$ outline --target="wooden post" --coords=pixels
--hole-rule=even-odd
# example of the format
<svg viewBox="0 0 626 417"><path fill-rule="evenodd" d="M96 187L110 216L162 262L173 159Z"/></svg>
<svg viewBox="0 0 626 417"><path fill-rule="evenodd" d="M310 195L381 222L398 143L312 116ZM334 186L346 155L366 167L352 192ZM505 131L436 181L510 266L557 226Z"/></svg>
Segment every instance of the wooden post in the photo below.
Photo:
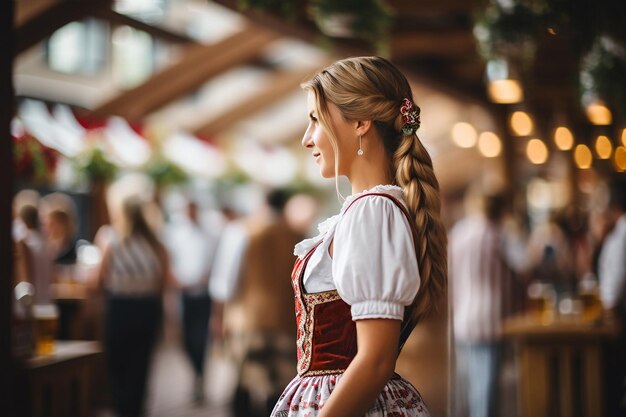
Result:
<svg viewBox="0 0 626 417"><path fill-rule="evenodd" d="M3 415L10 416L15 416L14 373L14 363L12 356L12 289L13 275L12 212L12 200L14 188L14 175L12 143L10 133L10 126L14 108L14 94L12 80L13 51L15 39L13 26L14 10L14 0L0 2L0 40L0 74L0 129L2 133L0 137L0 281L0 327L2 334L0 338L0 400L0 409Z"/></svg>
<svg viewBox="0 0 626 417"><path fill-rule="evenodd" d="M497 127L501 133L500 135L502 142L502 155L501 159L502 165L502 172L504 181L503 188L507 193L507 197L512 210L517 215L524 213L519 213L522 201L518 200L525 198L524 191L520 189L520 183L518 178L519 174L518 169L519 162L517 156L517 144L514 137L510 134L508 124L508 115L510 109L508 105L495 105L493 113L496 117Z"/></svg>

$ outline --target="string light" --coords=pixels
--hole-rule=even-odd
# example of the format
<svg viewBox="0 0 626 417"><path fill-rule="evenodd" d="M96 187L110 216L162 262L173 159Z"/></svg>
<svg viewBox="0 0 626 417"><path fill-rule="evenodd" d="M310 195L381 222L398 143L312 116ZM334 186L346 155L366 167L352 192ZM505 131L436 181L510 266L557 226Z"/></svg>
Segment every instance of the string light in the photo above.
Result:
<svg viewBox="0 0 626 417"><path fill-rule="evenodd" d="M554 141L558 149L565 151L570 150L573 146L574 142L574 138L572 132L566 127L560 126L555 130L554 137Z"/></svg>
<svg viewBox="0 0 626 417"><path fill-rule="evenodd" d="M489 97L492 102L502 104L520 103L523 99L523 91L519 81L510 79L504 79L502 80L497 80L489 81L487 88Z"/></svg>
<svg viewBox="0 0 626 417"><path fill-rule="evenodd" d="M512 131L514 135L519 136L527 136L531 134L533 127L533 121L529 114L525 112L521 111L516 111L511 115L510 122L510 126Z"/></svg>
<svg viewBox="0 0 626 417"><path fill-rule="evenodd" d="M624 147L626 147L626 129L625 127L622 131L621 138L621 142Z"/></svg>
<svg viewBox="0 0 626 417"><path fill-rule="evenodd" d="M586 106L586 113L589 120L592 124L597 125L610 125L612 122L612 114L610 110L605 103L600 100L595 100Z"/></svg>
<svg viewBox="0 0 626 417"><path fill-rule="evenodd" d="M615 151L613 162L615 167L617 171L622 172L626 170L626 147L622 146L618 146Z"/></svg>
<svg viewBox="0 0 626 417"><path fill-rule="evenodd" d="M542 140L538 139L530 139L527 145L526 151L528 159L534 164L541 164L545 163L548 157L548 148Z"/></svg>
<svg viewBox="0 0 626 417"><path fill-rule="evenodd" d="M595 147L596 153L600 159L609 159L611 156L613 148L610 140L606 135L601 135L596 138Z"/></svg>
<svg viewBox="0 0 626 417"><path fill-rule="evenodd" d="M575 147L574 156L576 164L580 169L587 169L591 167L593 158L592 154L590 150L585 144L580 144Z"/></svg>
<svg viewBox="0 0 626 417"><path fill-rule="evenodd" d="M486 157L491 158L499 156L501 152L502 148L502 144L500 138L496 134L492 132L487 131L481 133L478 138L478 148L481 154Z"/></svg>
<svg viewBox="0 0 626 417"><path fill-rule="evenodd" d="M487 90L490 100L495 103L507 104L518 103L522 101L524 97L522 87L514 67L506 59L492 59L487 62L486 70L487 80Z"/></svg>
<svg viewBox="0 0 626 417"><path fill-rule="evenodd" d="M475 146L477 141L477 133L475 129L471 124L464 122L458 122L453 126L452 131L452 139L454 143L458 146L462 148L470 148Z"/></svg>

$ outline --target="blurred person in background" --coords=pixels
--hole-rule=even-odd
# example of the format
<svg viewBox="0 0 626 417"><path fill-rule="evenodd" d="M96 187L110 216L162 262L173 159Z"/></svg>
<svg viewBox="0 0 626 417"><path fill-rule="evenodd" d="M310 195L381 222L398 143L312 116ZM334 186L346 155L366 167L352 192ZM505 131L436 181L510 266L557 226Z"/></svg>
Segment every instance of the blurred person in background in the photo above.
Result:
<svg viewBox="0 0 626 417"><path fill-rule="evenodd" d="M21 208L26 205L30 205L35 207L39 207L40 195L37 191L30 189L23 189L16 193L12 202L13 219L12 230L12 235L15 242L16 242L23 238L26 232L26 227L20 218L19 213Z"/></svg>
<svg viewBox="0 0 626 417"><path fill-rule="evenodd" d="M563 228L558 215L554 214L549 218L535 226L532 230L529 238L528 249L529 267L533 274L540 282L552 284L558 294L573 293L576 289L576 262L572 262L574 253L574 243Z"/></svg>
<svg viewBox="0 0 626 417"><path fill-rule="evenodd" d="M77 255L76 240L77 228L76 207L70 196L61 192L55 192L41 198L41 214L43 227L47 242L53 254L55 265L55 282L60 283L71 283L76 282L76 270ZM59 318L58 339L65 340L77 338L76 329L76 321L82 304L73 299L69 300L57 299L57 306L59 310Z"/></svg>
<svg viewBox="0 0 626 417"><path fill-rule="evenodd" d="M593 247L589 227L589 215L582 210L578 205L573 204L566 207L556 216L556 220L564 234L569 247L569 253L571 253L573 261L572 278L576 281L582 278L591 271Z"/></svg>
<svg viewBox="0 0 626 417"><path fill-rule="evenodd" d="M77 254L76 247L77 222L75 205L69 196L60 192L55 192L42 198L42 220L47 240L55 256L55 263L61 265L72 265L76 263Z"/></svg>
<svg viewBox="0 0 626 417"><path fill-rule="evenodd" d="M208 341L209 323L211 308L211 299L208 292L209 278L215 247L215 240L213 236L205 231L199 217L199 209L196 203L190 200L185 200L182 212L172 217L165 230L164 240L171 255L172 269L181 289L182 327L183 345L194 371L193 400L198 404L203 403L205 394L204 385L204 373L206 350Z"/></svg>
<svg viewBox="0 0 626 417"><path fill-rule="evenodd" d="M216 286L219 280L228 280L231 293L222 293L220 299L225 303L223 312L225 332L238 369L237 383L234 401L235 416L267 416L283 388L293 376L293 368L296 360L293 292L289 278L293 262L292 250L295 245L304 236L291 228L285 218L284 209L289 197L288 193L282 190L275 190L267 194L266 204L246 222L247 237L239 241L243 243L236 255L227 251L230 245L225 246L221 243L216 258L216 268L212 277L212 285ZM226 261L240 263L231 268L232 274L224 274L225 269L219 264Z"/></svg>
<svg viewBox="0 0 626 417"><path fill-rule="evenodd" d="M223 347L225 343L224 314L224 303L233 296L238 284L243 261L249 240L248 219L238 210L228 204L224 204L220 209L223 221L214 257L209 283L209 294L212 299L212 310L210 324L210 332L214 342L218 347Z"/></svg>
<svg viewBox="0 0 626 417"><path fill-rule="evenodd" d="M30 204L25 204L19 208L18 217L20 223L22 227L16 239L16 266L15 268L16 274L15 278L17 282L25 281L33 284L35 291L34 300L36 304L46 304L52 302L51 285L54 279L54 256L41 230L38 207Z"/></svg>
<svg viewBox="0 0 626 417"><path fill-rule="evenodd" d="M166 285L171 285L173 278L170 273L169 258L165 248L148 224L144 216L144 200L131 194L118 201L119 208L110 202L112 227L96 278L96 285L106 293L105 331L105 341L114 410L119 417L135 417L143 415L144 411L148 376L152 355L160 329L162 317L162 295ZM111 191L107 198L112 199Z"/></svg>
<svg viewBox="0 0 626 417"><path fill-rule="evenodd" d="M607 416L614 417L626 415L626 287L626 180L619 180L610 184L610 191L609 208L607 212L608 229L610 230L603 243L599 258L598 266L601 301L606 312L607 320L616 324L619 335L613 340L609 340L605 349L605 360Z"/></svg>
<svg viewBox="0 0 626 417"><path fill-rule="evenodd" d="M599 275L599 262L600 256L604 242L613 224L610 224L606 211L600 210L592 210L589 214L589 232L592 248L590 258L590 270L597 278Z"/></svg>
<svg viewBox="0 0 626 417"><path fill-rule="evenodd" d="M456 361L457 371L455 405L455 416L490 417L497 415L497 391L501 360L501 327L504 318L511 313L510 308L515 295L512 291L515 272L523 272L526 264L526 252L522 239L505 226L507 203L505 194L497 193L483 197L482 211L478 213L469 213L455 224L449 233L449 273L452 296L453 321L456 344Z"/></svg>
<svg viewBox="0 0 626 417"><path fill-rule="evenodd" d="M68 212L59 209L55 209L48 213L47 228L47 238L55 256L55 263L65 265L75 264L77 256L76 249L76 240L74 236L74 223Z"/></svg>

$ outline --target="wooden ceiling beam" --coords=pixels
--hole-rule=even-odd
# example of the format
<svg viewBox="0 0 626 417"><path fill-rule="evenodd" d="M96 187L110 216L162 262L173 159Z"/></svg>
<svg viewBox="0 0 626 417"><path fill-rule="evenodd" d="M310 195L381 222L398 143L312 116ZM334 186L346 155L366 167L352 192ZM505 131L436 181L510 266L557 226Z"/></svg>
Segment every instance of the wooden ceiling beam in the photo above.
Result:
<svg viewBox="0 0 626 417"><path fill-rule="evenodd" d="M260 26L277 32L284 36L293 37L314 44L319 40L319 36L315 31L315 26L307 20L299 19L290 22L285 18L268 13L258 12L252 9L242 10L239 6L240 2L237 0L214 0L214 2L234 11L244 16L252 22Z"/></svg>
<svg viewBox="0 0 626 417"><path fill-rule="evenodd" d="M110 9L98 11L98 17L108 22L113 25L126 25L147 33L154 37L171 43L182 44L190 44L197 43L197 41L183 34L176 33L172 31L155 26L114 11Z"/></svg>
<svg viewBox="0 0 626 417"><path fill-rule="evenodd" d="M312 76L319 68L309 68L311 69L293 70L281 70L271 75L269 79L262 82L266 87L251 97L246 98L239 104L232 108L227 109L211 119L200 127L193 129L197 135L214 136L226 130L242 120L278 101L295 90L308 76Z"/></svg>
<svg viewBox="0 0 626 417"><path fill-rule="evenodd" d="M63 0L16 0L15 4L14 27L19 27L26 22L45 11L54 5L62 1Z"/></svg>
<svg viewBox="0 0 626 417"><path fill-rule="evenodd" d="M124 92L93 110L93 114L101 116L116 114L130 120L136 120L165 105L173 100L191 92L211 78L232 68L250 61L262 55L266 46L278 37L276 34L254 27L247 28L215 44L190 46L183 54L182 58L176 63L149 78L146 82L130 90Z"/></svg>
<svg viewBox="0 0 626 417"><path fill-rule="evenodd" d="M423 0L417 1L395 0L387 0L387 2L393 10L404 15L421 16L426 15L455 13L464 14L471 13L476 6L477 1L471 0Z"/></svg>
<svg viewBox="0 0 626 417"><path fill-rule="evenodd" d="M258 25L280 33L285 36L294 37L313 44L317 43L320 38L320 32L313 23L301 19L291 22L284 18L267 13L259 13L251 10L241 11L238 7L238 0L213 0L217 3L242 14ZM475 88L466 88L462 85L451 83L449 79L432 72L421 70L419 66L407 65L413 59L402 59L401 69L406 76L418 82L427 83L431 86L459 98L481 103L485 103L483 94L476 94ZM344 39L332 39L331 52L337 57L342 57L365 55L372 55L373 51L371 46L363 42ZM445 2L463 3L469 0L441 0ZM428 0L427 3L434 3L439 0ZM408 4L413 2L405 2Z"/></svg>
<svg viewBox="0 0 626 417"><path fill-rule="evenodd" d="M86 17L95 15L98 11L111 8L112 0L64 0L51 4L44 10L34 15L29 19L23 21L21 25L16 26L15 47L15 54L16 56L50 36L58 29L69 23L81 20Z"/></svg>
<svg viewBox="0 0 626 417"><path fill-rule="evenodd" d="M391 38L391 53L392 57L397 58L419 55L424 56L452 56L456 57L463 55L476 56L476 46L474 37L470 31L457 29L451 30L425 31L418 31L403 33L394 33Z"/></svg>

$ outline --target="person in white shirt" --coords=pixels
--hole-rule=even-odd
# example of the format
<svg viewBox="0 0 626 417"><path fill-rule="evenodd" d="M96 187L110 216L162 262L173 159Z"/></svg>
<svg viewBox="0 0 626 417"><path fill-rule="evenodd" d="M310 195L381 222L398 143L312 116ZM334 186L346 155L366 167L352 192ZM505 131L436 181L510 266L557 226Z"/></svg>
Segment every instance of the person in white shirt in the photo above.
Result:
<svg viewBox="0 0 626 417"><path fill-rule="evenodd" d="M209 276L216 244L216 238L205 230L201 223L197 203L187 200L183 212L179 214L167 225L164 236L164 241L171 256L172 270L181 289L182 325L183 346L194 370L193 400L199 404L204 402L204 374L206 350L209 336L209 324L211 309L211 298L208 291Z"/></svg>
<svg viewBox="0 0 626 417"><path fill-rule="evenodd" d="M609 223L615 224L602 243L598 266L600 297L608 319L616 321L621 335L606 345L605 358L607 416L621 416L626 415L626 408L624 404L626 397L626 181L622 180L613 182L610 186L610 202L607 214Z"/></svg>
<svg viewBox="0 0 626 417"><path fill-rule="evenodd" d="M260 206L245 221L236 221L229 223L220 244L211 280L213 295L224 304L223 313L224 333L227 339L230 354L238 371L233 402L233 416L268 415L283 387L291 380L296 354L294 341L295 337L293 291L289 278L293 263L292 248L304 237L289 225L285 216L284 209L290 195L289 191L279 189L267 192L265 204Z"/></svg>
<svg viewBox="0 0 626 417"><path fill-rule="evenodd" d="M35 289L35 294L34 301L38 304L47 304L52 302L51 284L53 283L55 270L54 267L54 255L43 234L40 229L39 213L38 208L30 204L26 204L19 209L19 218L24 227L23 231L19 239L16 243L16 256L18 261L16 267L17 281L26 281L32 283Z"/></svg>
<svg viewBox="0 0 626 417"><path fill-rule="evenodd" d="M210 280L208 286L210 294L214 301L221 303L215 306L220 316L221 310L220 305L231 299L236 290L239 280L240 272L244 255L247 248L249 237L249 233L245 218L240 216L236 211L226 206L222 211L226 222L221 231L214 258L214 263L212 267Z"/></svg>

